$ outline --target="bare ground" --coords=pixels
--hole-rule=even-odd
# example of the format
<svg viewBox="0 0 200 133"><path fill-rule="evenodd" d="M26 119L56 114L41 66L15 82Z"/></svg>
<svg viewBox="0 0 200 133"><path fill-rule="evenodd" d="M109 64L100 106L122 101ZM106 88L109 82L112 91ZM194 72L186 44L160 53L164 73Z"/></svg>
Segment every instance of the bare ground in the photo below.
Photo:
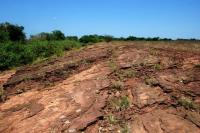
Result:
<svg viewBox="0 0 200 133"><path fill-rule="evenodd" d="M156 42L152 43L148 42L114 42L110 43L101 43L87 47L77 51L72 51L61 57L44 62L39 64L21 67L16 71L5 72L0 75L0 82L4 90L4 102L0 102L0 132L5 133L71 133L75 132L94 133L130 133L200 133L200 44L190 44L180 42L176 43L172 43Z"/></svg>

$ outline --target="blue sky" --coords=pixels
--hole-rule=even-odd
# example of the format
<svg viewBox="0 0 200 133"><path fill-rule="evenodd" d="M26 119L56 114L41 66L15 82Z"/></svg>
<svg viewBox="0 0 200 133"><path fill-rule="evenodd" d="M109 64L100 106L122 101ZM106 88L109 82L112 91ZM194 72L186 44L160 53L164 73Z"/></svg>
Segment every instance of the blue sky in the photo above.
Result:
<svg viewBox="0 0 200 133"><path fill-rule="evenodd" d="M152 37L156 36L174 38L200 38L200 0L0 0L0 22L4 22L7 21L16 24L23 25L25 28L26 35L35 34L41 32L49 32L56 29L63 31L67 35L76 35L80 36L84 34L106 34L113 35L118 37L123 36L125 37L131 35L137 36Z"/></svg>

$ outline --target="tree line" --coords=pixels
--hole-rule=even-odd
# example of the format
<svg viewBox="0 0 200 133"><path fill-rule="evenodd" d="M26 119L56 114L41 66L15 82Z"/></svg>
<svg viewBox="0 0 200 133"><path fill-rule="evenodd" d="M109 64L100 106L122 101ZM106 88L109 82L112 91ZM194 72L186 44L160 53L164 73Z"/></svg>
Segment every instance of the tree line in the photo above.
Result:
<svg viewBox="0 0 200 133"><path fill-rule="evenodd" d="M126 38L122 37L116 37L109 35L84 35L79 38L80 37L74 36L66 36L63 32L59 30L55 30L49 33L47 32L43 32L35 35L31 35L30 38L27 38L23 26L12 24L8 22L4 22L6 23L0 23L0 71L27 64L39 61L47 58L51 56L58 56L62 55L64 51L76 48L79 48L83 46L99 42L103 42L103 41L107 42L114 41L173 41L172 39L168 38L161 38L157 37L149 38L130 36ZM198 41L195 39L176 39L179 41Z"/></svg>
<svg viewBox="0 0 200 133"><path fill-rule="evenodd" d="M26 41L32 41L36 40L41 41L46 41L65 40L69 40L78 41L82 43L94 43L104 41L108 42L111 41L115 40L122 41L172 41L172 39L170 38L149 37L144 37L128 36L127 38L121 37L114 37L110 35L84 35L79 38L76 36L65 36L64 33L59 30L55 30L49 33L47 32L43 32L35 35L31 35L29 39L27 39L25 34L24 31L24 27L22 26L12 24L8 22L4 22L6 23L0 23L0 40L1 44L3 42L13 41L15 42L17 41L22 43ZM177 41L198 41L198 39L193 39L195 38L190 39L186 39L178 38Z"/></svg>

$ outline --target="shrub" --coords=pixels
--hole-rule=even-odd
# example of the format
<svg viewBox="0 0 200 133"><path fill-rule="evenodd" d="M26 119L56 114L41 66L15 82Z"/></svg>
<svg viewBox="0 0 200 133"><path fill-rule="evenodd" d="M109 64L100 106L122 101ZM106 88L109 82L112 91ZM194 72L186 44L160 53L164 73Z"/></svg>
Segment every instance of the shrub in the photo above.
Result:
<svg viewBox="0 0 200 133"><path fill-rule="evenodd" d="M7 22L3 23L1 23L0 26L0 42L9 41L9 40L12 41L25 41L25 37L26 38L24 31L23 33L24 27L22 26L14 25Z"/></svg>
<svg viewBox="0 0 200 133"><path fill-rule="evenodd" d="M60 30L55 30L53 31L52 32L50 39L51 40L64 40L65 38L64 32L63 34Z"/></svg>
<svg viewBox="0 0 200 133"><path fill-rule="evenodd" d="M138 39L139 38L132 36L130 36L125 39L129 41L134 41Z"/></svg>
<svg viewBox="0 0 200 133"><path fill-rule="evenodd" d="M112 115L108 115L107 118L108 122L112 124L116 124L117 122L116 118Z"/></svg>
<svg viewBox="0 0 200 133"><path fill-rule="evenodd" d="M36 35L31 35L30 40L33 41L50 41L61 40L65 40L65 36L64 33L63 33L59 30L55 30L50 33L42 32Z"/></svg>
<svg viewBox="0 0 200 133"><path fill-rule="evenodd" d="M123 87L123 83L119 81L117 81L112 84L112 89L117 90L121 90Z"/></svg>
<svg viewBox="0 0 200 133"><path fill-rule="evenodd" d="M106 35L103 37L104 41L109 42L110 42L114 39L113 36L107 35Z"/></svg>
<svg viewBox="0 0 200 133"><path fill-rule="evenodd" d="M130 133L130 129L128 124L127 124L123 125L123 126L120 131L120 133Z"/></svg>
<svg viewBox="0 0 200 133"><path fill-rule="evenodd" d="M152 67L156 70L160 70L161 69L161 65L160 64L156 64Z"/></svg>
<svg viewBox="0 0 200 133"><path fill-rule="evenodd" d="M132 69L127 69L125 70L119 70L115 71L115 75L119 80L123 81L128 78L132 78L136 76L135 70L134 72Z"/></svg>
<svg viewBox="0 0 200 133"><path fill-rule="evenodd" d="M82 36L79 40L80 42L85 43L93 43L102 42L103 40L100 36L96 35L86 35Z"/></svg>
<svg viewBox="0 0 200 133"><path fill-rule="evenodd" d="M129 98L126 96L125 96L118 98L114 98L110 101L110 105L115 109L117 110L121 110L129 108L130 106Z"/></svg>
<svg viewBox="0 0 200 133"><path fill-rule="evenodd" d="M146 79L145 77L145 83L146 85L155 86L159 84L157 80L154 78L147 77Z"/></svg>
<svg viewBox="0 0 200 133"><path fill-rule="evenodd" d="M81 47L81 44L78 42L66 40L62 40L64 41L30 41L26 44L24 44L13 42L9 42L1 44L0 45L0 70L4 70L9 69L13 67L17 67L21 65L25 65L31 63L36 60L39 59L46 58L54 55L59 56L66 50L71 50L69 49L77 48Z"/></svg>
<svg viewBox="0 0 200 133"><path fill-rule="evenodd" d="M5 99L4 89L2 85L0 85L0 101L4 101L5 100L4 97Z"/></svg>
<svg viewBox="0 0 200 133"><path fill-rule="evenodd" d="M67 40L78 41L78 37L76 36L67 36L66 38Z"/></svg>
<svg viewBox="0 0 200 133"><path fill-rule="evenodd" d="M178 104L182 106L187 109L196 109L194 110L199 109L199 105L195 104L191 99L184 97L183 97L178 100Z"/></svg>

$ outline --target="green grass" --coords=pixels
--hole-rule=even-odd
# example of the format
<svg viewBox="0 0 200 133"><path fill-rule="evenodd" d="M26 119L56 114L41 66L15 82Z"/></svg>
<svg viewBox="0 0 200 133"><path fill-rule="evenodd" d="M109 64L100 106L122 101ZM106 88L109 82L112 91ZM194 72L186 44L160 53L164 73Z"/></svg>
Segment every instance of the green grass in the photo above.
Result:
<svg viewBox="0 0 200 133"><path fill-rule="evenodd" d="M130 105L129 98L126 96L122 97L120 99L120 108L123 109L128 109L126 108L130 107Z"/></svg>
<svg viewBox="0 0 200 133"><path fill-rule="evenodd" d="M123 87L123 82L119 81L116 81L112 83L112 89L115 90L121 90Z"/></svg>
<svg viewBox="0 0 200 133"><path fill-rule="evenodd" d="M128 125L126 124L121 128L120 133L130 133L130 130Z"/></svg>
<svg viewBox="0 0 200 133"><path fill-rule="evenodd" d="M116 118L111 114L107 116L107 119L110 124L116 124L117 122Z"/></svg>
<svg viewBox="0 0 200 133"><path fill-rule="evenodd" d="M152 67L156 70L160 70L161 69L161 65L160 64L156 64Z"/></svg>
<svg viewBox="0 0 200 133"><path fill-rule="evenodd" d="M136 72L131 69L125 69L127 70L122 70L116 71L115 75L116 75L119 80L123 80L127 78L131 78L135 77L136 74L134 73Z"/></svg>
<svg viewBox="0 0 200 133"><path fill-rule="evenodd" d="M178 100L178 104L182 106L186 109L192 109L196 110L200 108L199 105L195 104L190 98L182 97Z"/></svg>
<svg viewBox="0 0 200 133"><path fill-rule="evenodd" d="M111 99L110 104L112 107L113 108L117 110L123 110L129 108L130 106L129 98L126 96L122 96L124 97L116 98Z"/></svg>
<svg viewBox="0 0 200 133"><path fill-rule="evenodd" d="M113 60L112 59L109 63L109 66L112 72L116 72L118 69L118 67L115 61Z"/></svg>

